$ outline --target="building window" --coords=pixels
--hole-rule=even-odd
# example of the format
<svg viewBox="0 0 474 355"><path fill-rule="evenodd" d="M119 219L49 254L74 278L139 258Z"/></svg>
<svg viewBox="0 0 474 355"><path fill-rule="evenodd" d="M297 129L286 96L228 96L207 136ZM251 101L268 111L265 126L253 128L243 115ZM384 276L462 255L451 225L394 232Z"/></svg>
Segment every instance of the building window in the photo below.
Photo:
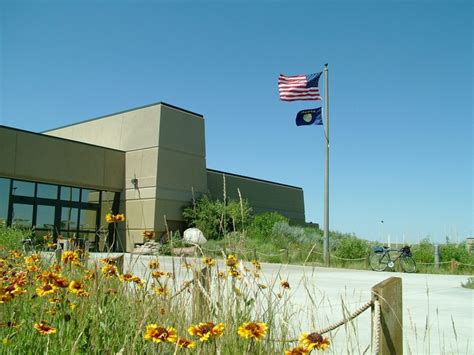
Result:
<svg viewBox="0 0 474 355"><path fill-rule="evenodd" d="M37 197L40 198L52 199L56 200L58 197L58 186L54 185L46 184L37 184Z"/></svg>
<svg viewBox="0 0 474 355"><path fill-rule="evenodd" d="M45 183L0 178L0 225L10 225L25 228L34 228L37 237L51 232L55 237L60 235L64 238L82 238L98 244L98 238L100 233L108 233L109 240L114 240L113 235L116 231L105 223L105 214L111 212L115 214L119 213L120 192L101 191L79 187L63 186Z"/></svg>
<svg viewBox="0 0 474 355"><path fill-rule="evenodd" d="M10 179L8 179L0 178L0 227L5 225L7 224L8 212L9 201L10 189Z"/></svg>
<svg viewBox="0 0 474 355"><path fill-rule="evenodd" d="M79 202L80 194L80 189L71 187L61 186L61 200L66 201L70 201Z"/></svg>
<svg viewBox="0 0 474 355"><path fill-rule="evenodd" d="M17 227L24 228L31 228L33 225L33 205L18 203L14 203L12 210L12 225Z"/></svg>
<svg viewBox="0 0 474 355"><path fill-rule="evenodd" d="M12 195L17 196L19 196L34 197L35 193L35 183L23 181L14 180L13 182Z"/></svg>

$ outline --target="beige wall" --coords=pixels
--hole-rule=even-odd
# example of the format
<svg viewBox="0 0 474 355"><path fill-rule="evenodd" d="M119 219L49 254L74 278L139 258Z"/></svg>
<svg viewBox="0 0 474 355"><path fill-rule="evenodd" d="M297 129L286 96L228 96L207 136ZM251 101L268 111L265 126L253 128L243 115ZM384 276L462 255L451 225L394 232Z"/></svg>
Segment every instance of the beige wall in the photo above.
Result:
<svg viewBox="0 0 474 355"><path fill-rule="evenodd" d="M123 210L127 216L128 231L126 241L126 250L133 250L134 244L144 242L142 234L144 230L153 230L159 233L165 231L165 215L170 225L176 225L175 221L181 221L182 208L191 201L193 188L197 195L207 190L204 131L204 121L202 117L164 104L156 104L49 131L44 134L47 134L110 147L126 151L123 202ZM131 181L135 177L138 181L138 190L134 187Z"/></svg>
<svg viewBox="0 0 474 355"><path fill-rule="evenodd" d="M119 191L123 190L125 153L120 151L45 136L33 133L0 126L0 140L2 149L0 151L0 176L29 180L84 187L102 190Z"/></svg>
<svg viewBox="0 0 474 355"><path fill-rule="evenodd" d="M303 190L300 188L254 179L248 177L238 176L232 174L207 170L208 190L213 197L222 199L223 193L223 175L225 175L226 195L231 198L235 199L239 199L238 188L243 198L248 200L253 209L254 213L273 211L279 212L297 223L305 223L305 217Z"/></svg>

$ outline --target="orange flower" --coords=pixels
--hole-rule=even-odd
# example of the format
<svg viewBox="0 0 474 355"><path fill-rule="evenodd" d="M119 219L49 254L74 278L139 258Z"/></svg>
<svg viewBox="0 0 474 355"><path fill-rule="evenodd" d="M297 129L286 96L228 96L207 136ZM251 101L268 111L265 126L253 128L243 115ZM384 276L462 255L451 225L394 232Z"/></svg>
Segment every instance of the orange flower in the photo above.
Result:
<svg viewBox="0 0 474 355"><path fill-rule="evenodd" d="M65 278L63 277L59 274L51 274L51 280L55 286L63 288L67 288L69 285L69 281Z"/></svg>
<svg viewBox="0 0 474 355"><path fill-rule="evenodd" d="M196 345L194 341L182 338L179 338L176 344L181 348L194 348Z"/></svg>
<svg viewBox="0 0 474 355"><path fill-rule="evenodd" d="M149 240L153 240L155 236L155 232L153 231L145 231L144 230L143 235L145 238L145 239Z"/></svg>
<svg viewBox="0 0 474 355"><path fill-rule="evenodd" d="M215 338L221 336L225 327L224 323L220 323L216 325L212 322L208 322L204 323L198 323L200 324L190 326L188 329L189 334L195 336L199 337L201 342L207 341L211 338Z"/></svg>
<svg viewBox="0 0 474 355"><path fill-rule="evenodd" d="M119 278L121 282L131 282L134 276L132 274L128 273L124 274L121 274Z"/></svg>
<svg viewBox="0 0 474 355"><path fill-rule="evenodd" d="M238 329L238 335L245 338L250 339L255 339L256 341L260 341L265 335L268 328L267 324L263 323L253 322L249 322L247 323L243 323Z"/></svg>
<svg viewBox="0 0 474 355"><path fill-rule="evenodd" d="M177 333L175 328L171 327L166 328L159 326L156 324L147 325L145 334L144 336L145 340L150 340L156 343L167 342L176 343L177 339Z"/></svg>
<svg viewBox="0 0 474 355"><path fill-rule="evenodd" d="M316 349L319 350L325 350L329 347L330 343L329 339L327 338L323 338L323 336L318 333L314 332L312 333L302 333L300 336L299 340L300 344L310 350Z"/></svg>
<svg viewBox="0 0 474 355"><path fill-rule="evenodd" d="M106 257L108 258L100 259L99 262L103 265L116 265L117 263L117 259L112 257Z"/></svg>
<svg viewBox="0 0 474 355"><path fill-rule="evenodd" d="M117 276L118 274L118 270L116 266L114 265L104 265L101 270L103 275L106 277L110 277Z"/></svg>
<svg viewBox="0 0 474 355"><path fill-rule="evenodd" d="M64 251L61 258L64 264L66 264L70 263L75 265L79 265L80 264L79 257L77 253L73 251Z"/></svg>
<svg viewBox="0 0 474 355"><path fill-rule="evenodd" d="M50 326L45 322L42 321L42 322L34 324L34 328L42 335L46 335L53 334L57 332L56 328Z"/></svg>
<svg viewBox="0 0 474 355"><path fill-rule="evenodd" d="M310 350L302 346L298 346L286 351L285 350L285 355L304 355L309 354Z"/></svg>
<svg viewBox="0 0 474 355"><path fill-rule="evenodd" d="M160 278L166 275L168 273L164 272L158 271L153 271L151 274L152 277L155 278Z"/></svg>

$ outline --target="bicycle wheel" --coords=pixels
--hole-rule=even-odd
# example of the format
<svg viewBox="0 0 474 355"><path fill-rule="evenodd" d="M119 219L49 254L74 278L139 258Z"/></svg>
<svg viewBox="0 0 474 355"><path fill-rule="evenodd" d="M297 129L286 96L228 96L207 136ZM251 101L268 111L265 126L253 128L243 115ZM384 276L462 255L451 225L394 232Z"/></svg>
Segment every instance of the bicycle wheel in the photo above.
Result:
<svg viewBox="0 0 474 355"><path fill-rule="evenodd" d="M412 257L406 255L402 255L400 258L400 264L403 270L408 273L412 273L416 272L416 266L415 262Z"/></svg>
<svg viewBox="0 0 474 355"><path fill-rule="evenodd" d="M385 253L373 253L375 254L371 255L370 260L369 259L370 266L373 271L384 271L387 267L389 260L388 255Z"/></svg>

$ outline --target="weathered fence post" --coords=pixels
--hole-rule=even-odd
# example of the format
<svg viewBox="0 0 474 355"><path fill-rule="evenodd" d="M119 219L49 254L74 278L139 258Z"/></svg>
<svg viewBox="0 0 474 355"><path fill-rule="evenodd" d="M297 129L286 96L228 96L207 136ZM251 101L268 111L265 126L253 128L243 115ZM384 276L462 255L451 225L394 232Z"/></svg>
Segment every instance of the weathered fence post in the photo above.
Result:
<svg viewBox="0 0 474 355"><path fill-rule="evenodd" d="M440 253L439 244L436 244L434 250L434 258L435 268L439 268L440 266Z"/></svg>
<svg viewBox="0 0 474 355"><path fill-rule="evenodd" d="M208 302L206 298L205 292L210 292L210 268L205 267L200 270L194 270L193 291L193 322L202 322L202 319L207 319L210 315L210 310Z"/></svg>
<svg viewBox="0 0 474 355"><path fill-rule="evenodd" d="M115 258L116 264L117 269L119 274L123 274L124 272L124 254L121 255Z"/></svg>
<svg viewBox="0 0 474 355"><path fill-rule="evenodd" d="M402 279L397 277L391 277L372 287L372 302L378 301L380 305L380 325L374 323L372 316L372 335L376 326L380 326L380 334L378 347L379 351L376 355L389 355L394 354L398 355L403 354L403 312L402 289ZM371 345L375 346L376 344Z"/></svg>

